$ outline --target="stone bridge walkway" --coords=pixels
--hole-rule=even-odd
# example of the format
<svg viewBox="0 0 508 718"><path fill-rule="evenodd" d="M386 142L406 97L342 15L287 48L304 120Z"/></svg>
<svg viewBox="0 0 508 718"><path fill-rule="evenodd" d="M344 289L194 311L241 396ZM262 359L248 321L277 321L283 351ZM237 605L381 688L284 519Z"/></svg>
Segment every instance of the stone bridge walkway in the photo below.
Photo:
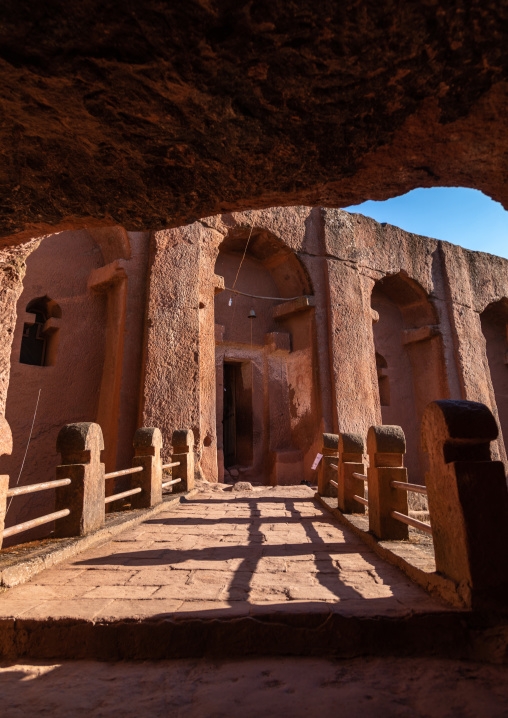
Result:
<svg viewBox="0 0 508 718"><path fill-rule="evenodd" d="M59 716L177 716L197 718L204 716L334 716L339 712L356 717L473 715L502 716L506 715L505 667L449 660L454 653L467 657L471 640L463 629L464 614L447 609L384 562L315 502L310 488L265 489L247 493L201 493L148 519L109 542L38 575L33 581L0 594L0 681L6 718L29 714Z"/></svg>
<svg viewBox="0 0 508 718"><path fill-rule="evenodd" d="M126 531L108 543L82 553L72 560L42 572L31 581L0 595L0 618L45 619L71 618L97 622L124 619L139 619L182 616L209 617L255 615L266 610L312 612L335 611L344 616L408 616L418 612L444 611L446 607L432 599L394 567L388 565L314 501L312 491L306 487L264 488L248 492L213 492L198 494Z"/></svg>

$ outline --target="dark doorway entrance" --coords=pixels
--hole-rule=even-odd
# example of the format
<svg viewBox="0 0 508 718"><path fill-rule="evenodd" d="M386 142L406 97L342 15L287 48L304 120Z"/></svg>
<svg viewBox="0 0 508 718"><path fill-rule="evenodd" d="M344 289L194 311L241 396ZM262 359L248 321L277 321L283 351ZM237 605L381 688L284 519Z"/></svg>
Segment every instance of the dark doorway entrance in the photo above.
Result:
<svg viewBox="0 0 508 718"><path fill-rule="evenodd" d="M237 366L233 364L224 363L224 397L223 432L224 464L226 468L236 464L236 379L236 372Z"/></svg>
<svg viewBox="0 0 508 718"><path fill-rule="evenodd" d="M223 429L224 464L226 468L239 465L246 467L252 465L253 449L253 441L252 392L252 362L224 362L224 370Z"/></svg>

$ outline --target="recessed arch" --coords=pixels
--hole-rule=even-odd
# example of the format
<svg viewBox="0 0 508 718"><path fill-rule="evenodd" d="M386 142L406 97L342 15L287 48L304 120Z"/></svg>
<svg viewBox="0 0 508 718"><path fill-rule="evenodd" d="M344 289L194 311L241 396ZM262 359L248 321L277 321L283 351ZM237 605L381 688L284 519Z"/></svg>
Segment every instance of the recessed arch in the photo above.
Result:
<svg viewBox="0 0 508 718"><path fill-rule="evenodd" d="M226 289L215 297L217 410L216 418L219 477L232 471L231 476L275 484L293 484L309 478L321 420L318 408L320 401L316 369L316 341L312 282L300 257L281 239L264 229L243 227L232 228L218 247L214 273L223 276ZM226 288L238 290L243 294L232 293Z"/></svg>
<svg viewBox="0 0 508 718"><path fill-rule="evenodd" d="M424 288L403 270L395 274L387 275L376 282L375 291L383 294L397 306L402 316L405 329L437 323L437 313Z"/></svg>
<svg viewBox="0 0 508 718"><path fill-rule="evenodd" d="M218 255L237 255L240 261L245 251L245 256L259 263L270 275L277 288L278 296L284 298L313 294L312 283L307 271L295 252L281 239L263 228L238 227L231 230L218 247Z"/></svg>
<svg viewBox="0 0 508 718"><path fill-rule="evenodd" d="M434 400L448 398L449 392L446 374L442 339L438 325L436 308L423 287L404 272L400 272L380 278L373 287L371 301L372 308L380 318L373 326L376 368L378 378L380 406L383 424L394 424L403 427L407 442L406 463L411 481L424 484L427 458L422 449L420 441L420 425L424 410L428 403Z"/></svg>
<svg viewBox="0 0 508 718"><path fill-rule="evenodd" d="M58 303L54 300L52 300L47 294L44 296L35 298L28 303L26 307L26 312L31 313L36 313L36 311L42 311L47 315L46 319L51 317L60 319L62 316L62 311Z"/></svg>

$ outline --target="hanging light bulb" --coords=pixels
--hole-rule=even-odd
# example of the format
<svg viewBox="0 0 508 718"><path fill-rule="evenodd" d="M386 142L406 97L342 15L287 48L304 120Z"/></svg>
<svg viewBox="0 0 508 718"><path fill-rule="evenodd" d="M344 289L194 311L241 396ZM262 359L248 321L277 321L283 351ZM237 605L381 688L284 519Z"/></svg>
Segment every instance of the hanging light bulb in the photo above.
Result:
<svg viewBox="0 0 508 718"><path fill-rule="evenodd" d="M249 311L248 318L249 320L256 319L256 314L254 308L250 308L252 309ZM252 350L253 342L253 326L252 322L250 322L251 348Z"/></svg>

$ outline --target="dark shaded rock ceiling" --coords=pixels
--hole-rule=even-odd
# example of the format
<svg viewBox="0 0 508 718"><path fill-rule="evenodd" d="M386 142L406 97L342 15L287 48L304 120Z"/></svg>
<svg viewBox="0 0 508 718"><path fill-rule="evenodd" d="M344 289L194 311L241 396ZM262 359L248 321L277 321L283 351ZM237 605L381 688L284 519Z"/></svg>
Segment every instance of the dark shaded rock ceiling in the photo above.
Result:
<svg viewBox="0 0 508 718"><path fill-rule="evenodd" d="M489 0L439 3L428 0L263 1L215 0L156 1L108 0L46 1L3 0L0 22L2 120L0 124L2 203L0 234L10 243L57 228L118 223L130 229L167 227L226 210L289 204L345 205L370 198L383 199L419 186L454 185L477 187L508 206L507 125L508 3Z"/></svg>

